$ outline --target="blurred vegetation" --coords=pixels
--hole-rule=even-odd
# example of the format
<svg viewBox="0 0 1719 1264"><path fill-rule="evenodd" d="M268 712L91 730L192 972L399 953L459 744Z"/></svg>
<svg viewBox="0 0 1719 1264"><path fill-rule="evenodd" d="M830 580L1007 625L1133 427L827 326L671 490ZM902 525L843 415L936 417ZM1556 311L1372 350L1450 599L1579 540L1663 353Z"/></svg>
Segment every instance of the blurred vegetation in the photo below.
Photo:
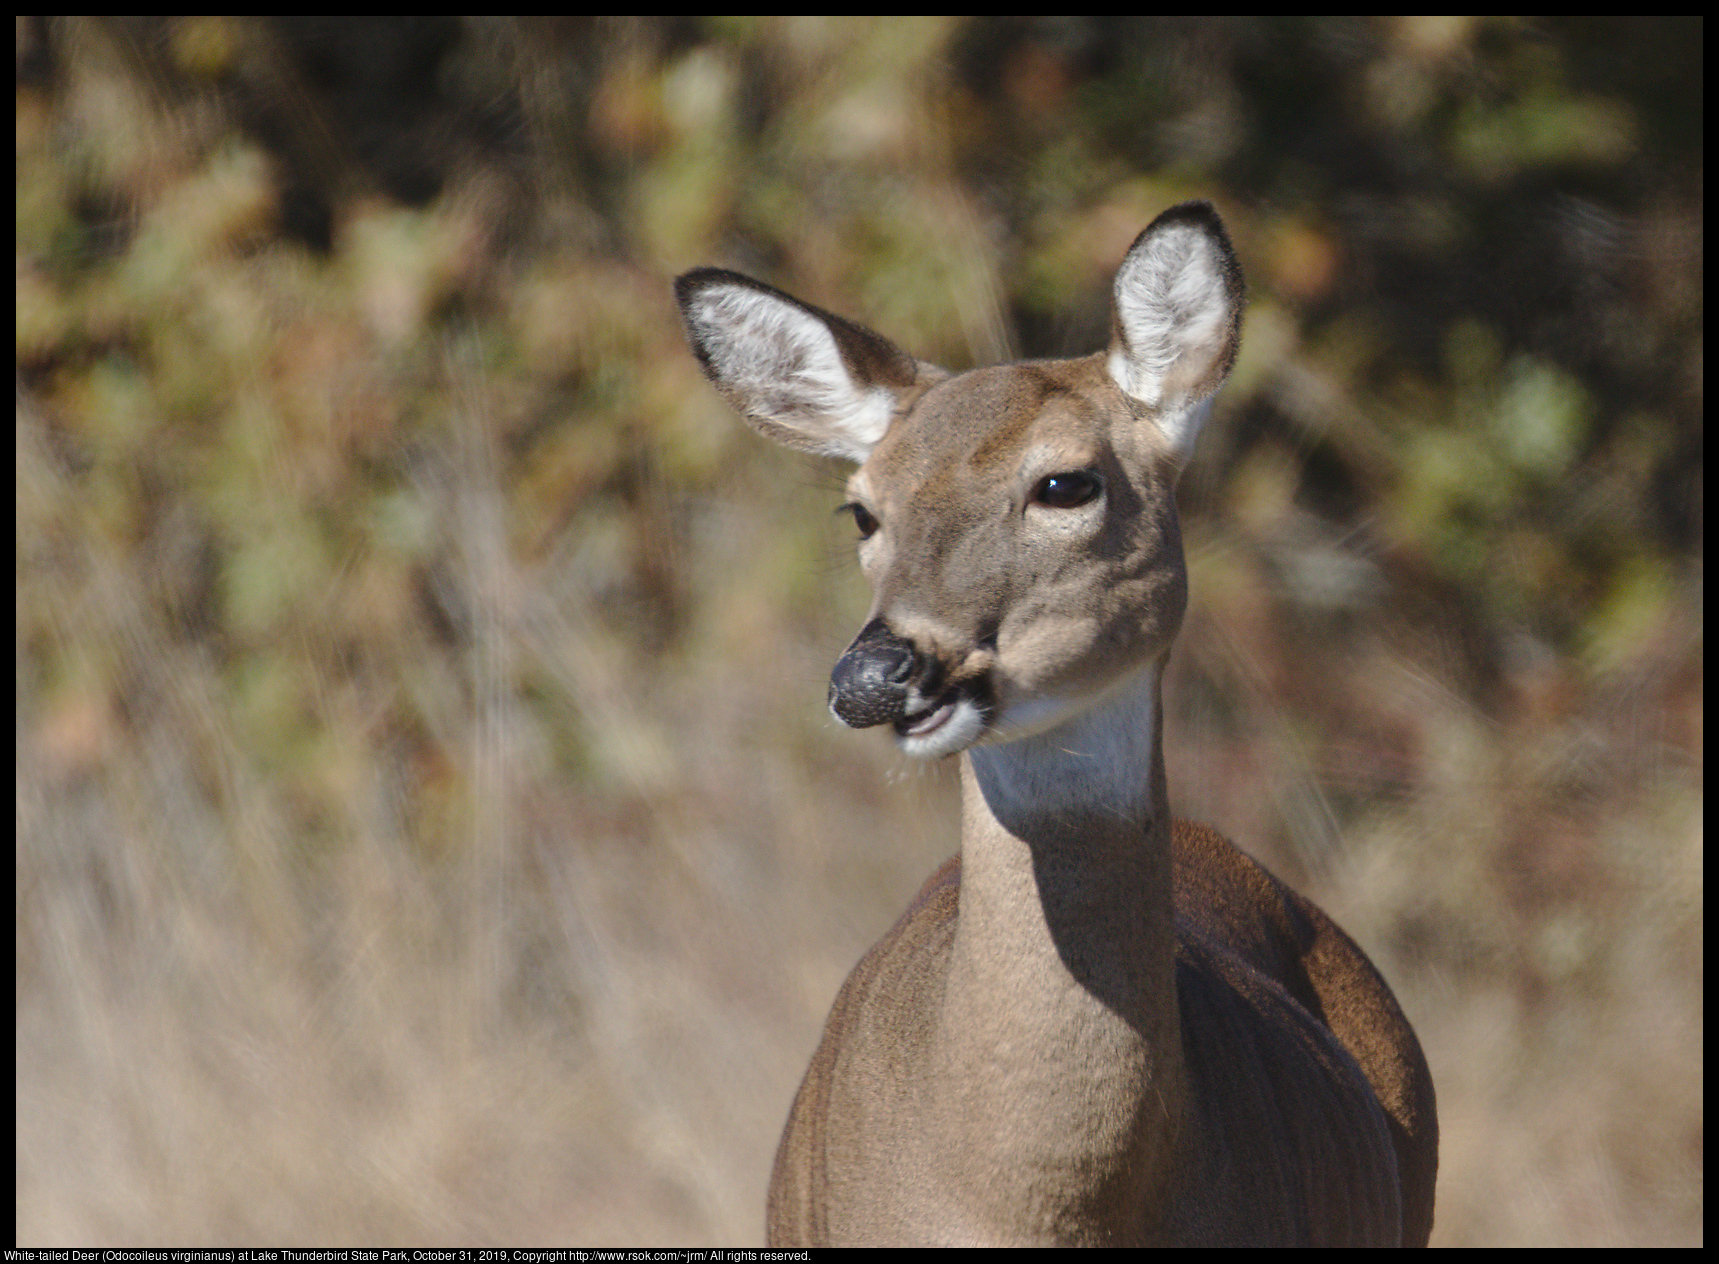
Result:
<svg viewBox="0 0 1719 1264"><path fill-rule="evenodd" d="M1245 351L1183 486L1194 602L1169 682L1172 794L1323 901L1376 956L1424 1035L1446 1136L1437 1241L1700 1242L1702 1234L1702 20L1600 19L16 19L17 1208L20 1243L752 1241L776 1132L834 987L954 838L946 770L912 770L822 716L823 674L863 614L864 592L830 516L838 474L757 443L704 385L682 342L667 281L700 262L747 270L952 367L1101 346L1111 274L1134 234L1169 203L1200 195L1220 204L1250 277Z"/></svg>

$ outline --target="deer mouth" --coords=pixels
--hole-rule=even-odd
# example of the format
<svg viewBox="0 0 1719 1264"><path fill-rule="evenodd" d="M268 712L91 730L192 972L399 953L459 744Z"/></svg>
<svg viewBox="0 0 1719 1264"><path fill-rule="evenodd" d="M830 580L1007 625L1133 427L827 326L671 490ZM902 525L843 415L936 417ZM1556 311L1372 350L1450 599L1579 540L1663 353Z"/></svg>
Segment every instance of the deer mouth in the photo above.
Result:
<svg viewBox="0 0 1719 1264"><path fill-rule="evenodd" d="M957 688L945 692L927 708L917 712L905 715L895 722L894 726L898 736L903 738L928 736L944 726L954 717L961 700L961 691Z"/></svg>
<svg viewBox="0 0 1719 1264"><path fill-rule="evenodd" d="M904 753L923 758L935 758L959 752L980 739L990 726L992 710L987 689L982 678L958 683L946 689L924 706L907 712L892 724Z"/></svg>

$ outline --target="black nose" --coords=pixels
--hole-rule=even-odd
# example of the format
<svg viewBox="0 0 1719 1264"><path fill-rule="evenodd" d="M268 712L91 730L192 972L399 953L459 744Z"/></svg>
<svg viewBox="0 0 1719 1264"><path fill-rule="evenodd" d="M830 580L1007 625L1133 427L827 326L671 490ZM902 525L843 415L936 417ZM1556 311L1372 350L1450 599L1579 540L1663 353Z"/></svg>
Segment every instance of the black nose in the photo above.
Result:
<svg viewBox="0 0 1719 1264"><path fill-rule="evenodd" d="M862 728L897 721L905 715L908 691L919 669L919 658L912 644L891 631L880 617L867 624L835 665L830 679L829 704L835 715L849 727Z"/></svg>

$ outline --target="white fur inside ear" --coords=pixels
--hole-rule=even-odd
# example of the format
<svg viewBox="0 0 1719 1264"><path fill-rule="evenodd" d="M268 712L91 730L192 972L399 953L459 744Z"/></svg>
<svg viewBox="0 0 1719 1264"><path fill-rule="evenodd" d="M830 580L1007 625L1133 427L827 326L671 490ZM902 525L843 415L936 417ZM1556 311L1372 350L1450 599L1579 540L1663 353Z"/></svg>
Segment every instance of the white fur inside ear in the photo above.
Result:
<svg viewBox="0 0 1719 1264"><path fill-rule="evenodd" d="M707 355L710 372L742 411L753 418L794 433L810 449L861 463L889 426L895 408L895 395L884 387L866 386L854 378L827 326L816 316L767 293L737 285L714 285L697 292L686 313L696 340Z"/></svg>
<svg viewBox="0 0 1719 1264"><path fill-rule="evenodd" d="M1192 399L1174 397L1208 380L1214 361L1225 354L1232 335L1234 316L1221 248L1196 226L1181 224L1167 226L1140 241L1125 260L1115 279L1114 296L1121 338L1108 360L1110 374L1125 393L1151 407L1165 409L1167 414L1191 411ZM1174 427L1168 414L1159 423Z"/></svg>

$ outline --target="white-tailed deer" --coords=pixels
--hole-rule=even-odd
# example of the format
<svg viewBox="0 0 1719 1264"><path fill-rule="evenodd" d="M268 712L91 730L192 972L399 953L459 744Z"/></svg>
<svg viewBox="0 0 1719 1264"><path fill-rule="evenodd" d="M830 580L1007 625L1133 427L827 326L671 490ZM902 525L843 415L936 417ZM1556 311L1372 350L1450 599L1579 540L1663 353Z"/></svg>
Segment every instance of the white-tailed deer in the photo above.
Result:
<svg viewBox="0 0 1719 1264"><path fill-rule="evenodd" d="M1426 1244L1432 1223L1437 1129L1431 1078L1414 1033L1371 961L1327 916L1207 827L1171 819L1161 747L1160 674L1185 610L1187 579L1174 496L1175 480L1238 350L1242 275L1217 213L1203 202L1167 210L1136 239L1115 276L1111 346L1087 358L1007 364L953 375L911 357L878 335L734 272L699 268L675 284L692 347L711 381L760 433L790 446L857 462L847 489L864 571L876 591L870 617L831 674L830 707L850 727L891 724L903 751L925 759L962 753L962 844L842 987L777 1151L767 1213L771 1244Z"/></svg>

